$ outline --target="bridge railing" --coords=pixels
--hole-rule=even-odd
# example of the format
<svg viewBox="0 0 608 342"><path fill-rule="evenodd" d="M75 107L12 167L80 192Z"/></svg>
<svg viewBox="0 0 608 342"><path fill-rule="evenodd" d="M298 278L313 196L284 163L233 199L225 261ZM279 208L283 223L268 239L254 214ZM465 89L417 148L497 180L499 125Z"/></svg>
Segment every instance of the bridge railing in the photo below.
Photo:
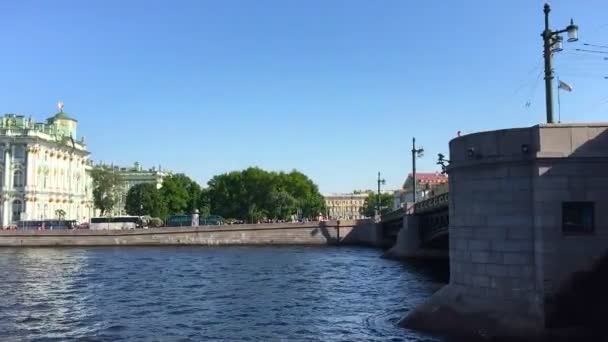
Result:
<svg viewBox="0 0 608 342"><path fill-rule="evenodd" d="M429 198L419 202L415 203L414 208L414 214L421 214L438 210L449 206L449 193L447 192L442 194Z"/></svg>
<svg viewBox="0 0 608 342"><path fill-rule="evenodd" d="M381 216L381 222L385 222L402 219L401 218L406 214L406 212L405 208L399 208L395 210L387 213Z"/></svg>

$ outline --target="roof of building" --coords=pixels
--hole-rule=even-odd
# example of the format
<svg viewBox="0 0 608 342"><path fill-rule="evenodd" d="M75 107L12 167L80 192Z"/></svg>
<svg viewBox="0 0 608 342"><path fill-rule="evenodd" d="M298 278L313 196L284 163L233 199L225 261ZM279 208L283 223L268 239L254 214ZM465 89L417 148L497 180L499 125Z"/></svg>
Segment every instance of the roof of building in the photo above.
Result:
<svg viewBox="0 0 608 342"><path fill-rule="evenodd" d="M50 122L58 120L70 120L76 122L77 122L77 120L71 117L66 113L62 111L60 111L51 117L46 120L50 121Z"/></svg>
<svg viewBox="0 0 608 342"><path fill-rule="evenodd" d="M416 179L418 183L429 184L439 184L448 182L448 176L439 172L431 173L421 173L417 172L416 175ZM408 173L408 179L413 177L411 172L409 175Z"/></svg>
<svg viewBox="0 0 608 342"><path fill-rule="evenodd" d="M328 194L323 194L323 197L327 198L331 197L332 198L356 198L361 197L359 198L364 198L368 196L368 193L357 194L351 193L326 193Z"/></svg>

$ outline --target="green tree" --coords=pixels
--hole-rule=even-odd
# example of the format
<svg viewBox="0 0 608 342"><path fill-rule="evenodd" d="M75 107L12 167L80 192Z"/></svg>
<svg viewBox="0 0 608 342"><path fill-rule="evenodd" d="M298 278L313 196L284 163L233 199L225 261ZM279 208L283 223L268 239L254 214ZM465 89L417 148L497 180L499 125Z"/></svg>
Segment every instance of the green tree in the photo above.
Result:
<svg viewBox="0 0 608 342"><path fill-rule="evenodd" d="M155 184L145 183L141 183L130 188L127 194L125 207L128 214L140 216L147 215L154 217L165 218L167 214L166 204Z"/></svg>
<svg viewBox="0 0 608 342"><path fill-rule="evenodd" d="M160 190L161 195L166 205L167 211L169 215L180 214L190 214L194 209L198 207L198 202L200 195L200 186L184 174L176 174L164 178L162 186Z"/></svg>
<svg viewBox="0 0 608 342"><path fill-rule="evenodd" d="M304 217L314 217L321 213L325 213L325 201L323 197L320 193L316 184L310 180L307 176L296 170L294 170L289 173L281 173L278 175L279 183L283 188L297 200L297 207Z"/></svg>
<svg viewBox="0 0 608 342"><path fill-rule="evenodd" d="M117 188L120 181L118 175L113 170L103 167L97 167L91 170L91 176L93 180L93 199L95 207L100 210L102 216L113 209L117 201L118 195Z"/></svg>
<svg viewBox="0 0 608 342"><path fill-rule="evenodd" d="M271 211L271 216L278 219L287 219L291 214L296 212L298 202L292 195L287 192L283 190L279 190L273 189L269 195L269 209L273 211Z"/></svg>
<svg viewBox="0 0 608 342"><path fill-rule="evenodd" d="M211 212L210 201L209 193L207 189L202 189L199 196L198 205L199 212L201 217L209 216Z"/></svg>
<svg viewBox="0 0 608 342"><path fill-rule="evenodd" d="M368 217L372 217L376 214L378 198L377 193L369 193L367 198L365 199L364 204L360 209L361 215ZM393 210L393 203L394 199L392 194L387 193L383 193L380 195L381 207L380 214L383 215Z"/></svg>
<svg viewBox="0 0 608 342"><path fill-rule="evenodd" d="M297 212L301 212L304 216L311 217L325 211L325 203L315 184L305 175L295 170L288 173L280 172L269 172L256 167L251 167L244 170L214 176L208 183L208 187L203 192L199 204L200 208L207 207L211 213L223 216L252 222L256 222L264 217L271 218L284 219Z"/></svg>
<svg viewBox="0 0 608 342"><path fill-rule="evenodd" d="M66 215L66 212L62 209L57 209L56 211L55 209L55 214L59 220L64 220Z"/></svg>

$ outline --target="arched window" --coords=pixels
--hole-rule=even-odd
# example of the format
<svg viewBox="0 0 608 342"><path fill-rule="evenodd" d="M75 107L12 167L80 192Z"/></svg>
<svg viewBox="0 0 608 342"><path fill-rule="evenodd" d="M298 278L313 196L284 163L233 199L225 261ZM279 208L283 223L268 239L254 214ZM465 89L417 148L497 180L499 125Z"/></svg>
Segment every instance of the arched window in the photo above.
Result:
<svg viewBox="0 0 608 342"><path fill-rule="evenodd" d="M12 204L12 221L14 222L19 221L21 217L21 213L23 208L22 202L21 201L17 199L18 200L14 200Z"/></svg>
<svg viewBox="0 0 608 342"><path fill-rule="evenodd" d="M22 187L24 186L23 173L21 170L16 170L14 173L13 183L13 187Z"/></svg>
<svg viewBox="0 0 608 342"><path fill-rule="evenodd" d="M45 219L49 218L48 214L49 210L49 208L48 204L44 204L43 218Z"/></svg>

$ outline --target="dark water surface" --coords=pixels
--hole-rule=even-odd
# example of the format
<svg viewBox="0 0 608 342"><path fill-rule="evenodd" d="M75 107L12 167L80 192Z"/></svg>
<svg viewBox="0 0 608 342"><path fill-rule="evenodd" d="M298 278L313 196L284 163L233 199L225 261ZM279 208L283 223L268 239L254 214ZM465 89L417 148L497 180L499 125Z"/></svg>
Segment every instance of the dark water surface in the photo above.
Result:
<svg viewBox="0 0 608 342"><path fill-rule="evenodd" d="M42 340L119 341L439 341L439 339L397 327L395 323L410 310L430 296L445 280L445 269L438 269L428 264L411 264L382 259L379 251L373 249L342 247L225 247L219 248L197 247L143 247L139 248L66 248L0 249L0 341Z"/></svg>

